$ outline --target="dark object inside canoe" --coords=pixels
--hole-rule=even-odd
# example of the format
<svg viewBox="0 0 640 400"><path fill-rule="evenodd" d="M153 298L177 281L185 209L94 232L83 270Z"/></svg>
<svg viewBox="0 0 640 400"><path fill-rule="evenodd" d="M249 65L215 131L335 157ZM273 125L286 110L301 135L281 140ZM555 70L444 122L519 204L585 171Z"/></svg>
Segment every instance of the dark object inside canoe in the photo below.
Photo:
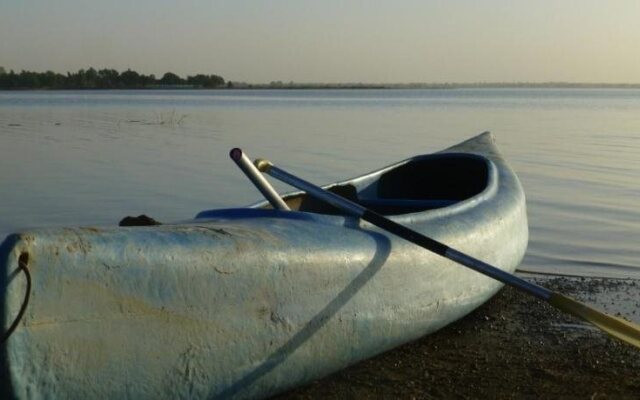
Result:
<svg viewBox="0 0 640 400"><path fill-rule="evenodd" d="M418 157L380 174L369 181L339 184L328 188L328 190L382 214L390 215L416 212L445 207L452 205L470 198L482 192L487 187L489 180L489 167L487 159L472 154L446 153ZM292 210L327 214L339 214L343 213L328 204L302 193L287 196L283 199ZM373 192L369 187L374 187Z"/></svg>
<svg viewBox="0 0 640 400"><path fill-rule="evenodd" d="M161 225L161 223L154 219L148 216L143 214L136 217L130 216L125 217L119 222L119 226L125 227L128 226L148 226Z"/></svg>

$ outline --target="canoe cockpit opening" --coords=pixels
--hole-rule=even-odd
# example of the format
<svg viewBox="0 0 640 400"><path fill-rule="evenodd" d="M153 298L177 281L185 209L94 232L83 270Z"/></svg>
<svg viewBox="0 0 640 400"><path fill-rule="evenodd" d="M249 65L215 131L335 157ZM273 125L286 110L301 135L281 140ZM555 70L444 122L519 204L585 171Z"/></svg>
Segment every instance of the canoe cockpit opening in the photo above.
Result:
<svg viewBox="0 0 640 400"><path fill-rule="evenodd" d="M489 161L482 157L470 154L437 154L414 158L398 166L371 176L356 180L352 183L333 185L329 190L382 214L393 215L417 212L451 206L482 193L489 184ZM327 204L303 193L287 196L283 199L292 210L327 214L343 214L342 212Z"/></svg>

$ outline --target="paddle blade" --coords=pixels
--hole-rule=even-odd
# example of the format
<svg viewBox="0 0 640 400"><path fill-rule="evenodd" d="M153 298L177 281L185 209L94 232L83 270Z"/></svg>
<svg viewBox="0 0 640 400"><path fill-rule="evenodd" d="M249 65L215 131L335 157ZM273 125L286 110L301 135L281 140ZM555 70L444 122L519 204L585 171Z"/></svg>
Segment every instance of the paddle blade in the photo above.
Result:
<svg viewBox="0 0 640 400"><path fill-rule="evenodd" d="M557 293L553 293L548 301L553 306L563 311L578 317L596 326L602 330L615 337L640 349L640 326L626 320L608 315L592 308L569 297Z"/></svg>

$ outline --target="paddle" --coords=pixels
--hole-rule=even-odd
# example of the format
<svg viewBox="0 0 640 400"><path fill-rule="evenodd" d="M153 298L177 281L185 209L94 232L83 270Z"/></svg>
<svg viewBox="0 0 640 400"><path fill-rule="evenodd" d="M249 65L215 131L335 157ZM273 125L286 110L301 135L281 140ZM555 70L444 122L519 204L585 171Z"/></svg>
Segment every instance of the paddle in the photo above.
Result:
<svg viewBox="0 0 640 400"><path fill-rule="evenodd" d="M291 210L275 190L258 170L243 151L239 148L233 148L230 152L230 156L231 158L265 197L273 207L274 209L285 210Z"/></svg>
<svg viewBox="0 0 640 400"><path fill-rule="evenodd" d="M557 309L580 318L592 324L611 335L640 349L640 326L622 319L608 315L566 296L525 280L447 246L442 243L410 229L360 205L323 189L299 178L275 166L270 161L257 159L254 164L258 169L283 182L305 191L310 195L328 203L340 209L353 216L358 217L437 254L499 281L514 287L545 301Z"/></svg>

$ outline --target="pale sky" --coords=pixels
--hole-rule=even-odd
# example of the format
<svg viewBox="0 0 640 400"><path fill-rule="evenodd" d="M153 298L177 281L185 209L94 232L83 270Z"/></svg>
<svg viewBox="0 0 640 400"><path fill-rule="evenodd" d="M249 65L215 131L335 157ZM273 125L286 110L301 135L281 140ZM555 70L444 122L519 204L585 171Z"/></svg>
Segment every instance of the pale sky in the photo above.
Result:
<svg viewBox="0 0 640 400"><path fill-rule="evenodd" d="M428 0L358 1L319 0L312 1L274 0L269 1L229 0L208 1L200 0L113 0L96 2L88 0L0 0L0 64L4 69L66 72L88 67L126 69L159 76L168 70L183 76L196 73L219 74L228 80L267 83L274 80L302 82L367 82L371 83L560 81L617 83L622 82L640 83L640 0L476 0L432 1Z"/></svg>

